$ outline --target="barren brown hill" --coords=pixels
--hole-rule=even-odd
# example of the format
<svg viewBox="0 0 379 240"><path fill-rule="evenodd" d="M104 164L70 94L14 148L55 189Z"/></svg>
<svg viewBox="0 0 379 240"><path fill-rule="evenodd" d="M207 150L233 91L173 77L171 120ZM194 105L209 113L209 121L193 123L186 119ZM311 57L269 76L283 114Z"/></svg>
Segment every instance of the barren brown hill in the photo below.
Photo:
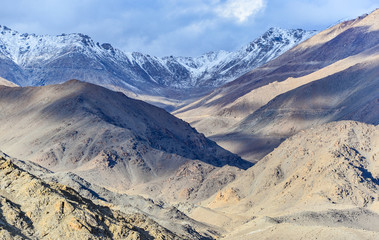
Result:
<svg viewBox="0 0 379 240"><path fill-rule="evenodd" d="M82 197L74 190L58 183L48 183L32 175L13 164L11 160L7 160L2 157L0 159L0 177L1 181L0 192L0 235L2 239L181 239L181 237L172 233L145 216L140 214L124 214L118 211L114 211L106 207L99 206Z"/></svg>
<svg viewBox="0 0 379 240"><path fill-rule="evenodd" d="M117 93L95 85L74 80L61 85L52 85L41 87L12 88L8 87L0 87L0 116L1 128L0 145L5 152L14 157L20 159L33 161L55 172L73 172L87 180L112 189L127 190L139 184L168 178L187 162L197 160L218 168L226 165L230 165L245 169L251 165L237 156L223 149L197 132L186 123L174 117L161 109L140 101L131 99L121 93Z"/></svg>
<svg viewBox="0 0 379 240"><path fill-rule="evenodd" d="M348 119L377 124L379 117L378 99L379 69L379 9L370 14L359 17L353 20L344 22L330 28L318 34L288 51L276 59L228 84L196 102L177 111L173 114L187 121L198 130L217 142L222 146L250 161L257 161L279 144L282 140L302 129L334 120Z"/></svg>
<svg viewBox="0 0 379 240"><path fill-rule="evenodd" d="M18 85L16 85L16 84L5 79L1 77L0 78L0 85L3 86L14 87L18 87Z"/></svg>
<svg viewBox="0 0 379 240"><path fill-rule="evenodd" d="M358 239L378 239L379 232L379 127L352 121L341 121L326 124L313 129L304 130L284 141L281 145L255 165L242 174L235 180L202 204L203 208L195 207L189 208L188 214L192 217L208 221L230 230L225 239ZM205 207L213 209L208 211Z"/></svg>
<svg viewBox="0 0 379 240"><path fill-rule="evenodd" d="M64 185L73 189L82 197L90 200L94 203L100 206L105 206L113 210L119 211L127 215L142 215L149 219L154 221L167 230L184 239L203 240L218 238L222 232L222 229L216 228L206 224L193 220L180 211L170 203L134 195L129 195L122 193L113 192L107 189L86 181L74 173L53 172L33 162L20 160L12 158L4 153L0 152L0 157L10 161L22 171L26 171L45 182L51 184L59 184Z"/></svg>

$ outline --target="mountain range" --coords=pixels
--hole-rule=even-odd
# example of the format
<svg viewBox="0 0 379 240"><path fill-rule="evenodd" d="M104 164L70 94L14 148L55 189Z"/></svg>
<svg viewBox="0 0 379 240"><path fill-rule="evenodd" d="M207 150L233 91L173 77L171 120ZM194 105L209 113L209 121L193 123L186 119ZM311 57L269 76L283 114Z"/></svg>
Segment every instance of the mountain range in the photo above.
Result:
<svg viewBox="0 0 379 240"><path fill-rule="evenodd" d="M117 86L116 65L123 64L122 59L101 58L102 54L129 56L107 44L95 44L87 35L75 34L53 37L20 34L4 27L1 32L16 46L28 42L30 48L1 48L0 70L4 71L0 83L0 150L0 187L0 233L2 238L31 239L81 238L102 239L370 239L379 239L379 94L379 8L371 13L338 24L318 33L258 67L253 66L246 74L233 70L215 72L215 79L207 78L184 85L169 79L153 80L154 73L144 80L148 67L133 69L140 80ZM263 45L250 52L246 56L263 54L260 59L269 52L280 52L287 38L271 37L283 30L270 28ZM185 105L171 113L156 106L128 97L126 93L153 98L164 105L173 100ZM63 77L72 72L88 79L64 81ZM189 58L149 58L189 63ZM194 90L192 96L175 97L177 93ZM48 38L54 39L52 47L41 47ZM221 59L225 51L209 55ZM244 60L230 65L244 66ZM93 84L105 78L103 86ZM237 79L224 80L236 73ZM58 37L62 40L61 45L55 43ZM32 80L31 75L44 77ZM272 46L263 51L265 44ZM204 92L195 91L203 86ZM57 58L49 57L53 51ZM201 97L191 102L195 95Z"/></svg>
<svg viewBox="0 0 379 240"><path fill-rule="evenodd" d="M64 34L57 36L41 36L27 33L21 34L1 25L0 30L0 75L7 79L21 86L39 86L66 82L71 79L77 79L103 86L115 90L122 91L129 96L147 100L161 106L169 104L171 98L172 104L176 104L177 100L185 100L203 95L212 90L273 59L316 33L316 31L294 30L286 30L278 28L272 28L251 43L234 52L221 51L208 53L198 57L157 57L137 52L127 53L113 47L107 43L100 44L93 41L89 36L82 34ZM166 103L161 99L167 99Z"/></svg>
<svg viewBox="0 0 379 240"><path fill-rule="evenodd" d="M8 154L19 159L27 159L35 162L55 172L65 172L69 171L77 174L85 179L106 187L125 190L129 189L135 185L167 178L188 161L198 160L216 167L221 167L228 165L243 169L249 168L252 164L221 148L217 144L201 135L187 123L171 115L164 110L141 101L129 98L121 93L112 91L96 85L75 80L71 80L63 84L38 87L0 87L0 115L1 129L0 144L3 150ZM29 151L18 151L28 146Z"/></svg>
<svg viewBox="0 0 379 240"><path fill-rule="evenodd" d="M251 161L257 161L278 146L284 139L302 130L328 122L340 120L356 120L367 123L378 124L379 108L378 104L379 48L379 10L355 19L343 22L327 29L300 44L268 63L215 90L210 94L173 113L183 119L225 148Z"/></svg>

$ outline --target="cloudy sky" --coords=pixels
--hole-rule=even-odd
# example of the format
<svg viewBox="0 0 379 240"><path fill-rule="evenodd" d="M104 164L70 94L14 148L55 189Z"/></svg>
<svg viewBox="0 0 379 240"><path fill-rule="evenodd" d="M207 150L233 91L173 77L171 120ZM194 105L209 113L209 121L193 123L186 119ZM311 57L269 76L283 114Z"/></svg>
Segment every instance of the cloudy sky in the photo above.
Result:
<svg viewBox="0 0 379 240"><path fill-rule="evenodd" d="M250 42L263 33L271 26L286 28L301 28L311 30L321 30L343 19L349 19L370 12L379 6L376 0L240 0L79 0L0 0L0 25L4 25L23 33L49 34L53 35L78 32L87 34L100 43L107 42L125 51L138 51L158 56L174 55L179 56L196 56L209 51L222 50L232 51Z"/></svg>

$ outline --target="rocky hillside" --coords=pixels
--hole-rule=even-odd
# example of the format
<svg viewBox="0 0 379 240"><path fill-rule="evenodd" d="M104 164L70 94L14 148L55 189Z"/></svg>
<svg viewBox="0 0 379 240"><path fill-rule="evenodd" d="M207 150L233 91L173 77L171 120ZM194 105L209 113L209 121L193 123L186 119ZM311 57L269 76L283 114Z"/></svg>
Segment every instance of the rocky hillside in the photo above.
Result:
<svg viewBox="0 0 379 240"><path fill-rule="evenodd" d="M85 179L103 186L124 190L129 189L136 185L166 178L173 174L185 163L196 160L218 167L229 165L244 169L248 168L252 164L223 149L197 132L186 123L172 116L164 110L138 100L131 99L122 94L88 83L73 80L60 85L52 85L41 87L0 87L0 128L3 134L0 138L0 144L5 152L19 159L31 160L55 172L63 172L70 171L76 173Z"/></svg>
<svg viewBox="0 0 379 240"><path fill-rule="evenodd" d="M2 157L0 159L0 177L1 181L0 190L0 234L3 239L181 239L181 237L177 236L141 214L124 214L118 211L114 211L106 207L99 206L82 197L74 190L58 183L48 183L32 175L13 164L11 160L7 160Z"/></svg>
<svg viewBox="0 0 379 240"><path fill-rule="evenodd" d="M211 226L194 220L187 216L170 203L161 201L156 199L146 198L136 195L130 195L123 193L114 192L87 181L72 172L53 172L33 162L20 160L13 158L0 151L0 156L5 159L10 161L19 168L33 175L47 183L58 183L74 189L80 196L90 200L97 205L109 207L110 209L120 211L128 216L134 214L143 215L157 223L171 232L185 239L197 239L206 240L220 237L220 229Z"/></svg>
<svg viewBox="0 0 379 240"><path fill-rule="evenodd" d="M191 123L196 129L215 140L222 146L252 161L256 161L271 151L284 139L301 130L327 122L338 120L355 120L374 124L378 124L379 114L378 97L377 90L379 86L379 34L379 9L369 14L349 21L343 22L316 35L263 66L254 70L216 90L198 101L175 112L177 116Z"/></svg>
<svg viewBox="0 0 379 240"><path fill-rule="evenodd" d="M247 199L254 199L254 208L246 206L246 210L257 211L261 205L269 206L264 211L280 211L284 213L292 208L308 207L313 209L317 205L321 208L336 204L343 204L361 207L376 207L379 188L379 162L377 158L379 153L379 127L372 125L350 121L341 121L322 125L316 128L302 131L286 140L276 149L247 171L237 180L225 188L233 188L241 200L247 204ZM322 207L322 203L327 204Z"/></svg>
<svg viewBox="0 0 379 240"><path fill-rule="evenodd" d="M259 38L235 52L229 52L221 51L208 53L198 57L166 57L160 58L136 52L132 53L125 53L107 43L101 44L95 42L88 36L81 34L64 34L57 36L40 36L32 34L21 34L2 25L0 29L0 76L22 86L38 86L50 84L62 83L71 79L77 79L103 86L116 90L120 90L131 96L143 98L144 95L163 97L183 100L203 94L210 90L234 79L256 67L261 65L274 58L313 35L315 31L293 30L287 30L276 28L271 28Z"/></svg>
<svg viewBox="0 0 379 240"><path fill-rule="evenodd" d="M270 239L285 236L291 239L300 239L304 237L311 239L330 237L334 239L376 239L379 235L379 127L352 121L341 121L323 125L313 129L302 131L286 140L272 152L208 200L202 203L203 207L208 207L222 215L213 222L233 231L224 239ZM198 214L199 209L193 208L192 213L194 217Z"/></svg>

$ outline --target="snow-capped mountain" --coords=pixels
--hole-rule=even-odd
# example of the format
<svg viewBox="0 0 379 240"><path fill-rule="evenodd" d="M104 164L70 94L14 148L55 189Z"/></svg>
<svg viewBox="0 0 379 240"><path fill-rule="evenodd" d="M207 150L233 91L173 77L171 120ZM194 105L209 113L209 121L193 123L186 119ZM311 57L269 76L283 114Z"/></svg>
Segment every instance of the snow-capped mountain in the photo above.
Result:
<svg viewBox="0 0 379 240"><path fill-rule="evenodd" d="M78 79L129 93L165 97L176 99L185 99L195 95L201 95L212 89L228 82L276 57L297 44L314 35L316 31L294 30L286 30L278 28L272 28L260 37L246 46L234 52L221 51L208 53L198 57L165 57L161 58L137 52L127 53L113 47L108 43L99 44L93 41L89 36L82 34L64 34L56 36L28 34L21 34L1 25L0 30L0 76L5 78L22 86L37 86L64 82L70 79Z"/></svg>
<svg viewBox="0 0 379 240"><path fill-rule="evenodd" d="M312 36L317 32L315 31L307 31L299 29L293 30L287 30L279 28L271 28L261 36L249 44L239 49L238 51L230 52L221 51L208 53L196 58L187 58L179 57L175 59L179 63L187 68L190 73L191 71L192 82L185 82L187 87L190 86L207 86L217 87L235 79L249 71L264 64L280 55L291 48Z"/></svg>

